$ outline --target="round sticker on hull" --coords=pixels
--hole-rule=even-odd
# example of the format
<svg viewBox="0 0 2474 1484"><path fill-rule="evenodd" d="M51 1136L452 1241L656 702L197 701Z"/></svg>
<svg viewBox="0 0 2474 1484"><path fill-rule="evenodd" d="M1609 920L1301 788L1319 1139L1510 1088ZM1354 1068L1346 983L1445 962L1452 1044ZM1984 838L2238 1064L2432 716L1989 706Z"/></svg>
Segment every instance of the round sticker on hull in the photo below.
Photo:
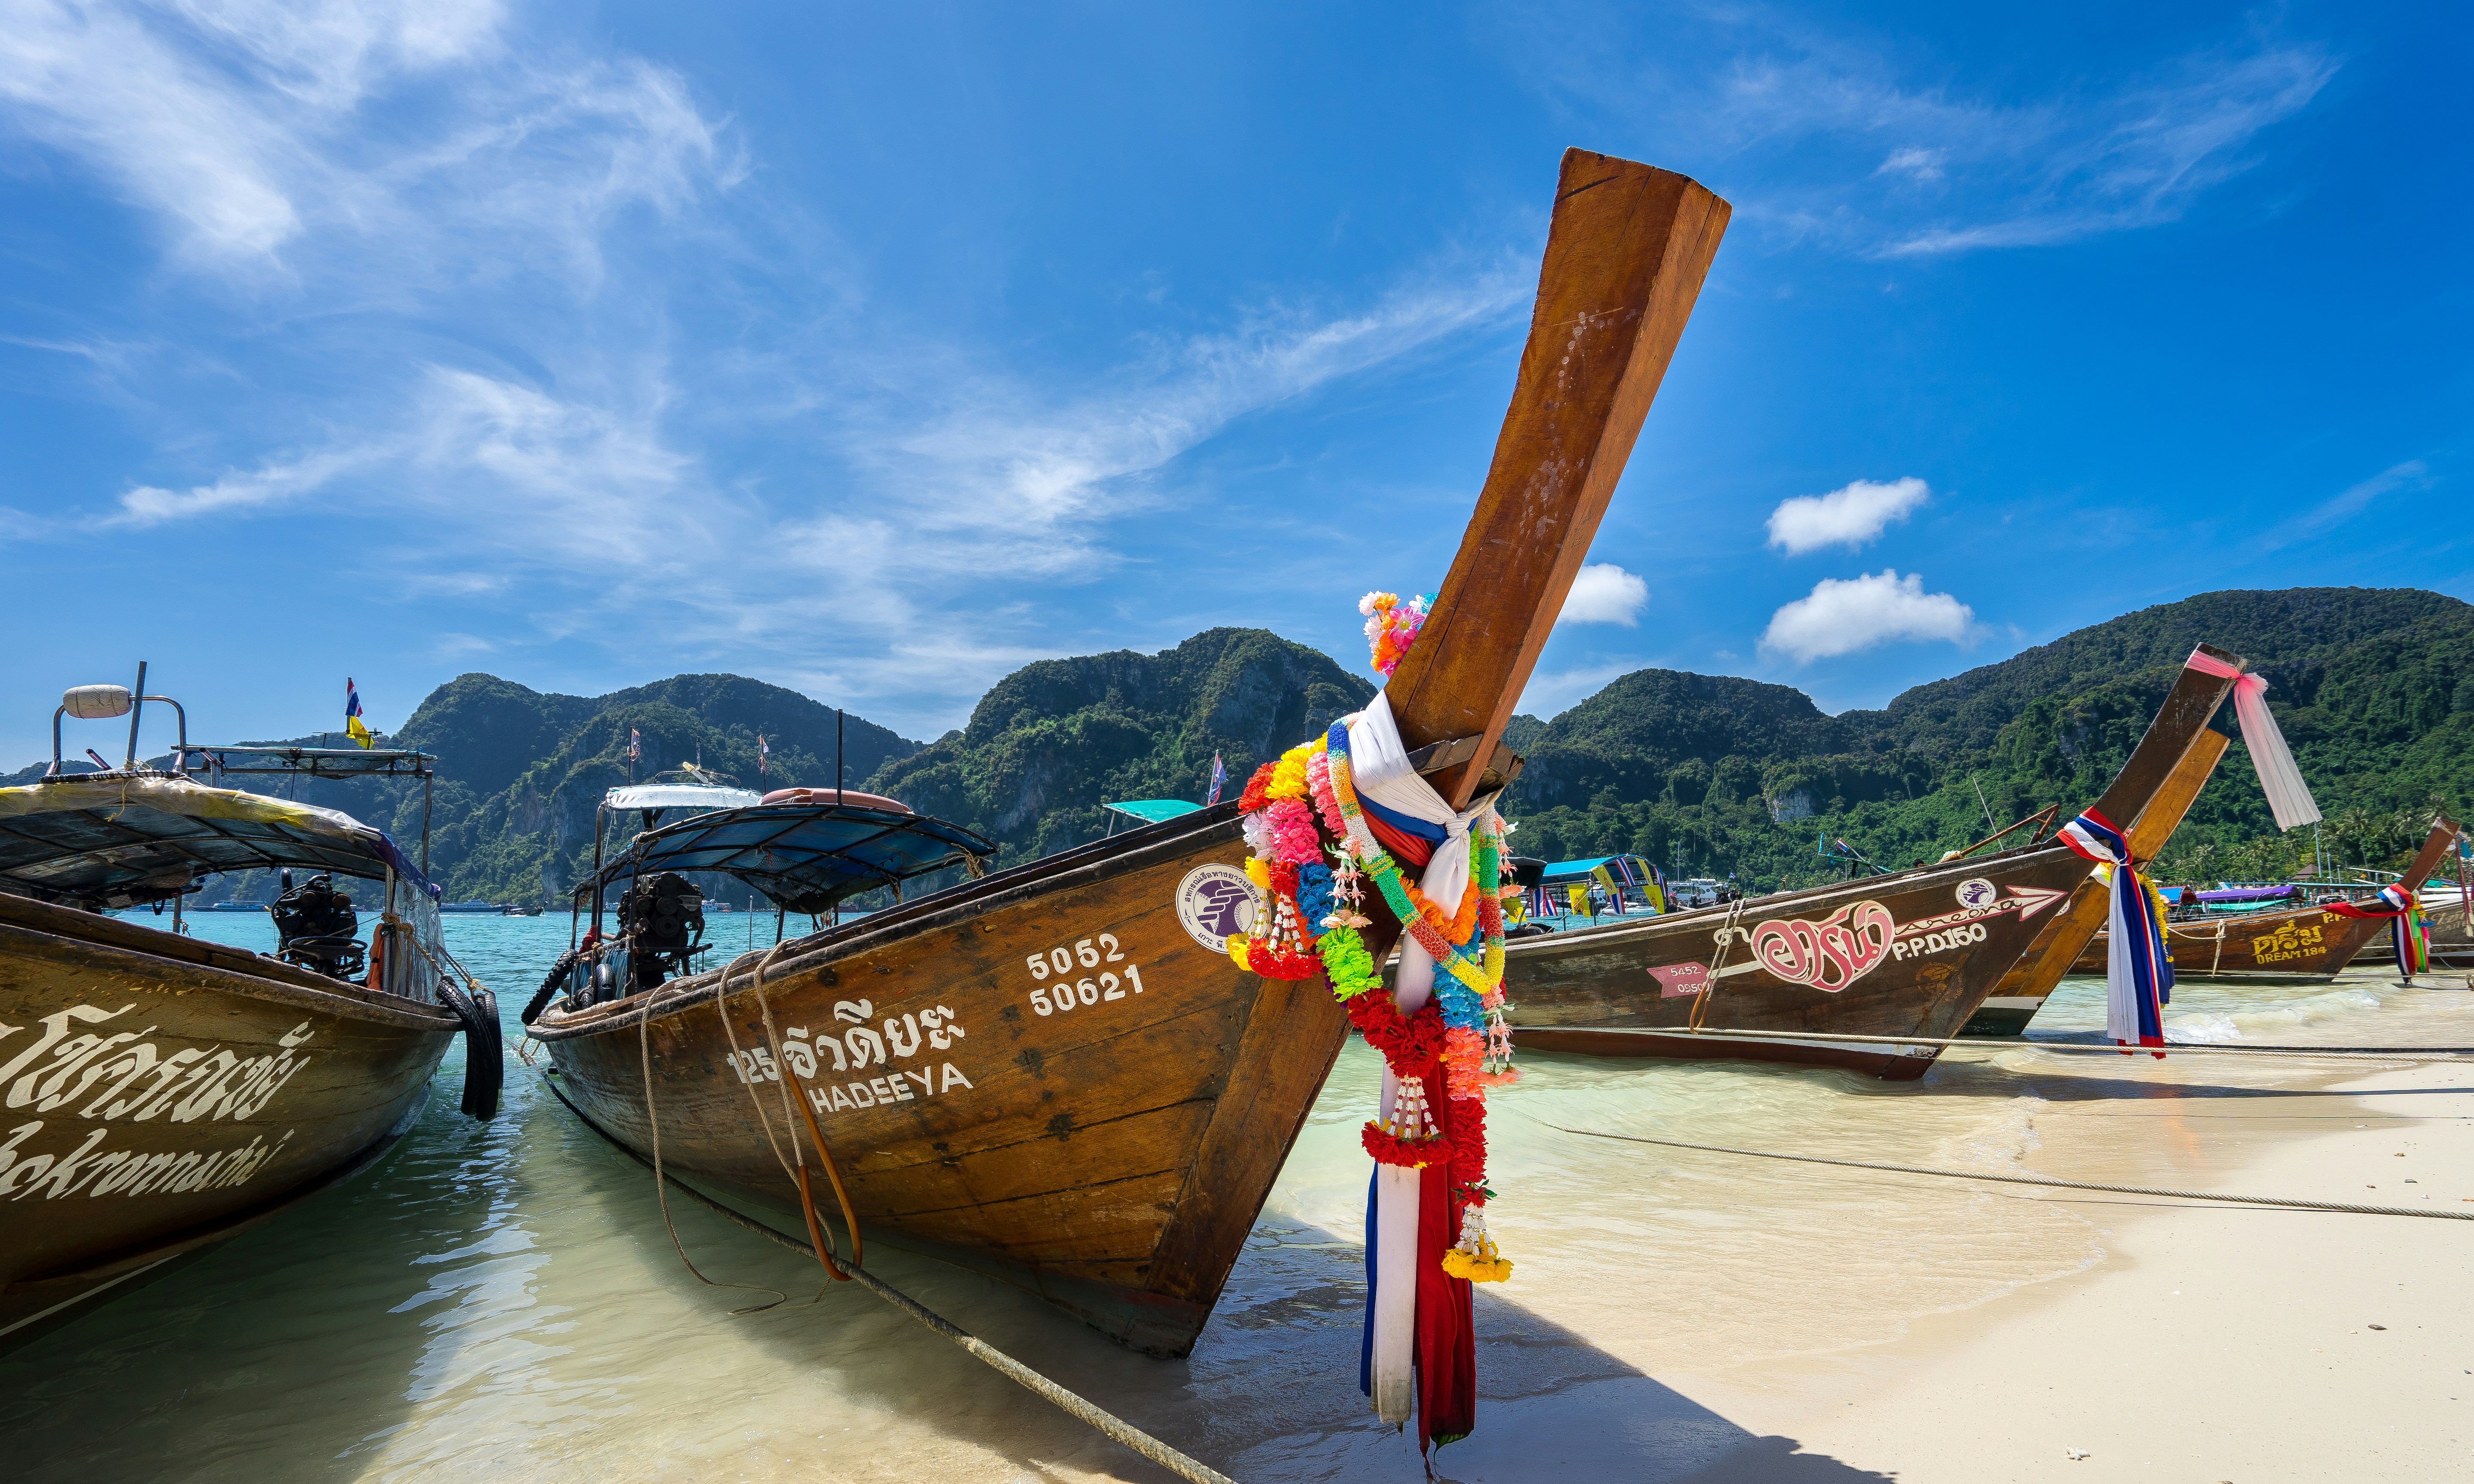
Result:
<svg viewBox="0 0 2474 1484"><path fill-rule="evenodd" d="M1990 907L2001 895L1994 883L1982 878L1971 878L1961 883L1956 889L1955 895L1958 907L1971 911L1981 911Z"/></svg>
<svg viewBox="0 0 2474 1484"><path fill-rule="evenodd" d="M1180 925L1198 943L1216 954L1225 953L1228 937L1246 932L1251 921L1254 889L1242 868L1222 864L1205 864L1188 872L1177 887L1176 903Z"/></svg>

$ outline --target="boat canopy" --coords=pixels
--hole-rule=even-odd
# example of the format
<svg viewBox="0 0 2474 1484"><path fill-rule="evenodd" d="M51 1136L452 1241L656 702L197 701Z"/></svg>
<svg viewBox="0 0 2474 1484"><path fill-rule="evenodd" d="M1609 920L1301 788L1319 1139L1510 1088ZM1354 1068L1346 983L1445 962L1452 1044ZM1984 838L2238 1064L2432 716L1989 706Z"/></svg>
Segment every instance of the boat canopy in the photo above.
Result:
<svg viewBox="0 0 2474 1484"><path fill-rule="evenodd" d="M667 783L647 783L612 788L604 797L606 807L616 810L663 810L682 808L710 811L746 807L760 803L762 795L752 791L713 785Z"/></svg>
<svg viewBox="0 0 2474 1484"><path fill-rule="evenodd" d="M2238 903L2255 903L2283 900L2295 896L2300 888L2293 885L2261 887L2199 889L2195 894L2197 902L2204 904Z"/></svg>
<svg viewBox="0 0 2474 1484"><path fill-rule="evenodd" d="M1200 811L1203 806L1189 801L1177 799L1153 799L1104 803L1104 808L1151 823L1158 823Z"/></svg>
<svg viewBox="0 0 2474 1484"><path fill-rule="evenodd" d="M1637 855L1614 855L1555 863L1545 865L1540 884L1571 886L1593 880L1604 887L1628 886L1637 888L1659 883L1663 879L1653 864Z"/></svg>
<svg viewBox="0 0 2474 1484"><path fill-rule="evenodd" d="M0 881L42 899L154 901L180 894L204 875L261 868L303 868L374 880L393 875L408 888L396 907L409 916L415 905L433 911L441 893L384 833L335 811L263 795L210 787L172 774L113 773L61 776L28 786L0 789Z"/></svg>
<svg viewBox="0 0 2474 1484"><path fill-rule="evenodd" d="M716 871L733 876L789 912L820 913L851 896L960 864L976 874L981 862L996 853L996 845L967 829L924 815L854 806L783 804L755 806L703 814L641 834L622 856L609 864L587 888L655 871Z"/></svg>

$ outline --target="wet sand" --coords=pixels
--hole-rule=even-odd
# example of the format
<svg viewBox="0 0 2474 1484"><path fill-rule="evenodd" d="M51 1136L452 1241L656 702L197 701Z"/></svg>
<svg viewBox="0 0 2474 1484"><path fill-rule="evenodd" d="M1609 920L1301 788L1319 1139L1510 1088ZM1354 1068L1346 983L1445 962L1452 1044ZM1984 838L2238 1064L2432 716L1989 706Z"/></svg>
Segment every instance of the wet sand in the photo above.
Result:
<svg viewBox="0 0 2474 1484"><path fill-rule="evenodd" d="M1492 1106L1494 1229L1516 1264L1514 1282L1479 1290L1480 1431L1435 1459L1444 1479L1854 1479L2465 1477L2458 1408L2474 1405L2458 1259L2474 1252L2474 1223L2259 1211L1790 1165L1580 1137L1555 1126L1928 1165L2474 1211L2474 1066L2357 1064L2191 1055L2148 1060L1971 1047L1913 1084L1746 1065L1612 1063L1543 1056ZM990 1481L1166 1478L859 1292L816 1293L813 1265L676 1203L679 1234L709 1276L790 1296L754 1314L772 1293L703 1287L681 1269L643 1171L584 1131L519 1068L504 1118L486 1131L453 1117L452 1085L385 1168L0 1364L0 1413L15 1477L31 1479L776 1479ZM1371 1419L1356 1390L1366 1161L1354 1143L1376 1080L1370 1053L1345 1054L1195 1354L1171 1364L1128 1354L1023 1295L925 1259L873 1253L872 1267L924 1302L1239 1480L1421 1478L1414 1445ZM2169 1020L2184 1034L2282 1043L2474 1045L2474 993L2394 989L2368 975L2332 988L2188 987ZM492 918L449 925L457 951L516 1004L565 938L564 923ZM2095 986L2070 985L2037 1022L2041 1034L2094 1025Z"/></svg>

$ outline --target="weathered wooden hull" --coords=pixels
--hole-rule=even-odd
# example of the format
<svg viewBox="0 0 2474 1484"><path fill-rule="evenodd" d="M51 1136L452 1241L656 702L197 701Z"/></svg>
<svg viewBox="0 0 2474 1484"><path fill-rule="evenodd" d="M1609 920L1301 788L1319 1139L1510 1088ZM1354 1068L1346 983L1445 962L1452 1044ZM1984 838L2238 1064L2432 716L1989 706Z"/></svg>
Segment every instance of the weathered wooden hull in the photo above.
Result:
<svg viewBox="0 0 2474 1484"><path fill-rule="evenodd" d="M2040 845L1612 928L1523 941L1506 955L1516 1039L1538 1049L1647 1057L1730 1058L1853 1067L1896 1081L1919 1077L1938 1055L1937 1040L1958 1035L2032 951L2058 952L2053 969L2069 960L2097 897L2088 862L2056 839ZM2224 746L2206 725L2232 684L2231 678L2186 665L2138 744L2094 809L2109 819L2129 821L2134 853L2144 828L2169 833ZM1823 1035L1915 1036L1915 1044L1886 1046L1822 1039ZM2223 668L2240 662L2202 645Z"/></svg>
<svg viewBox="0 0 2474 1484"><path fill-rule="evenodd" d="M149 1279L367 1163L407 1124L460 1023L440 1008L356 989L272 961L123 921L0 894L0 1350L13 1348Z"/></svg>
<svg viewBox="0 0 2474 1484"><path fill-rule="evenodd" d="M2087 863L2057 842L1824 888L1512 943L1507 949L1506 977L1516 1043L1534 1049L1608 1056L1755 1059L1854 1068L1897 1081L1921 1076L1940 1050L1926 1040L1952 1036L2087 874ZM1790 1038L1796 1033L1919 1037L1916 1045L1883 1046ZM1729 1031L1778 1033L1776 1036L1730 1036Z"/></svg>
<svg viewBox="0 0 2474 1484"><path fill-rule="evenodd" d="M548 1048L560 1092L606 1133L649 1154L646 1051L664 1166L735 1200L796 1212L797 1187L774 1153L807 1132L784 1105L786 1092L809 1098L868 1239L938 1255L1037 1293L1132 1347L1174 1357L1189 1350L1344 1040L1346 1019L1321 982L1293 983L1247 975L1186 926L1179 913L1233 930L1228 883L1241 880L1246 850L1233 806L1225 805L958 888L798 941L778 957L764 988L786 1051L772 1050L747 966L731 977L725 1029L714 972L663 986L647 1019L633 1001L546 1013L533 1029ZM1077 998L1073 1010L1039 1010L1056 985L1061 953ZM817 1176L819 1206L834 1218L832 1196Z"/></svg>
<svg viewBox="0 0 2474 1484"><path fill-rule="evenodd" d="M2168 941L2177 981L2220 978L2263 979L2328 979L2366 950L2386 954L2390 926L2386 920L2351 918L2315 908L2168 924ZM2110 934L2100 931L2072 964L2073 974L2101 976L2106 972Z"/></svg>

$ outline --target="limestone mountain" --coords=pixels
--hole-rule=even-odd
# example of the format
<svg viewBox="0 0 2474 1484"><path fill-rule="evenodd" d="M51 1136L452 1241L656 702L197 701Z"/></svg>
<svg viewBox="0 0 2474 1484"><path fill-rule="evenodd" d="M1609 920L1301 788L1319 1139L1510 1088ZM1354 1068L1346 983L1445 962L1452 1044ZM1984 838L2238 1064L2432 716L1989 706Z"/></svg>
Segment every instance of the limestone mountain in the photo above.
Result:
<svg viewBox="0 0 2474 1484"><path fill-rule="evenodd" d="M1007 864L1100 837L1109 828L1104 802L1152 798L1203 799L1215 752L1225 761L1231 797L1258 764L1312 736L1372 697L1372 684L1350 674L1326 655L1260 629L1213 629L1153 655L1127 651L1034 663L1003 679L982 697L965 728L889 764L869 786L1001 841Z"/></svg>
<svg viewBox="0 0 2474 1484"><path fill-rule="evenodd" d="M2052 803L2078 809L2099 793L2141 735L2192 645L2204 640L2242 654L2270 681L2269 701L2329 820L2320 833L2345 861L2388 862L2419 839L2429 809L2474 799L2474 607L2443 595L2411 590L2298 589L2208 594L2126 615L1959 675L1908 690L1880 710L1824 715L1792 687L1656 669L1625 676L1549 722L1538 736L1510 809L1523 819L1522 853L1575 856L1632 849L1684 871L1732 872L1765 887L1808 884L1834 872L1816 853L1816 839L1840 838L1879 864L1906 865ZM2167 869L2202 877L2280 874L2310 859L2310 841L2278 839L2245 750L2238 744L2220 766L2167 854ZM2229 705L2216 725L2238 735Z"/></svg>

